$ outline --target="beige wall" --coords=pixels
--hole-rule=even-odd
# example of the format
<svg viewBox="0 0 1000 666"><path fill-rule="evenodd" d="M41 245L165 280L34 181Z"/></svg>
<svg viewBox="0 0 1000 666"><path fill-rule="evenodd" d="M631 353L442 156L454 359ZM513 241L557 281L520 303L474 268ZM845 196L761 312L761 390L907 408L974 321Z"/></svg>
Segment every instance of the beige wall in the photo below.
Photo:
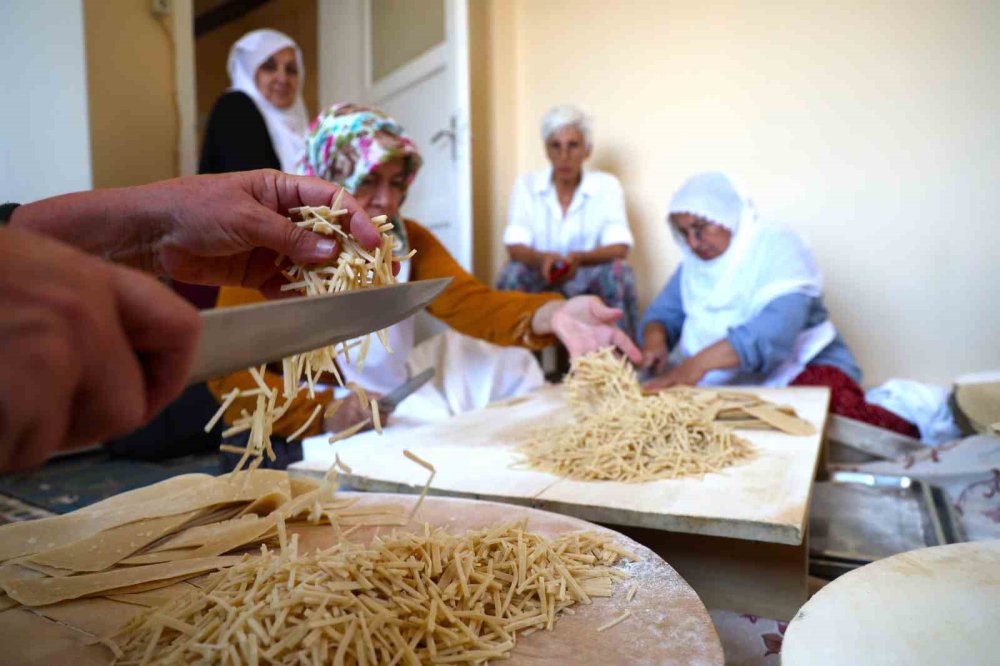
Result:
<svg viewBox="0 0 1000 666"><path fill-rule="evenodd" d="M303 97L310 120L317 111L317 9L316 0L272 0L232 22L226 24L195 39L195 62L197 74L197 95L199 142L212 107L219 96L228 88L230 83L227 71L228 53L233 43L246 33L255 29L270 28L283 32L296 41L303 53L305 76L303 83Z"/></svg>
<svg viewBox="0 0 1000 666"><path fill-rule="evenodd" d="M94 188L139 184L172 177L178 174L178 118L175 94L175 65L172 47L173 35L170 19L158 20L151 13L149 3L136 0L83 0L91 155Z"/></svg>
<svg viewBox="0 0 1000 666"><path fill-rule="evenodd" d="M669 276L679 257L663 221L667 198L688 174L721 167L741 179L765 215L791 225L810 242L827 277L827 301L835 321L859 357L869 384L897 375L942 382L959 373L1000 364L1000 199L994 181L1000 170L1000 140L994 126L1000 106L1000 53L993 38L1000 30L1000 4L987 1L901 0L827 2L811 1L707 1L489 0L472 4L471 34L488 33L488 48L472 43L474 78L491 93L474 97L475 164L476 268L481 279L493 276L504 257L501 238L509 192L516 172L546 166L537 122L552 104L574 101L590 109L596 121L596 147L592 166L612 172L623 181L637 247L631 258L640 276L640 297L644 306Z"/></svg>

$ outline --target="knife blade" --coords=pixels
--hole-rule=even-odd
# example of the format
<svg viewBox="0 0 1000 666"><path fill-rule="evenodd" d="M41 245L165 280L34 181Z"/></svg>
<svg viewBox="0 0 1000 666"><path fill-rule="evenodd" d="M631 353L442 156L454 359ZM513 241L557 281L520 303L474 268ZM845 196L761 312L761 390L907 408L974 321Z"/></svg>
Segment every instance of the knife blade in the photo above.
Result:
<svg viewBox="0 0 1000 666"><path fill-rule="evenodd" d="M420 388L435 376L435 372L434 368L427 368L411 378L378 400L378 405L380 413L388 413L394 410L397 405Z"/></svg>
<svg viewBox="0 0 1000 666"><path fill-rule="evenodd" d="M192 384L249 367L278 360L293 354L309 351L371 333L403 320L429 304L450 282L451 278L427 280L320 296L292 298L201 312L203 328L188 382Z"/></svg>

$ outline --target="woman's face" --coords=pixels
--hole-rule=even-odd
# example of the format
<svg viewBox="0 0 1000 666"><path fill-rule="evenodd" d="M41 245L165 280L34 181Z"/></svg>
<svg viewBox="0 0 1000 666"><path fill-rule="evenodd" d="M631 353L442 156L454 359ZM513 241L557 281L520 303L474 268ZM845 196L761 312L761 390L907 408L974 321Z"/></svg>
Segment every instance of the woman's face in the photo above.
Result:
<svg viewBox="0 0 1000 666"><path fill-rule="evenodd" d="M553 168L553 176L561 180L577 180L580 176L584 162L590 155L590 150L586 145L582 132L576 126L565 126L552 133L546 141L546 150L548 158Z"/></svg>
<svg viewBox="0 0 1000 666"><path fill-rule="evenodd" d="M257 70L255 77L255 83L259 91L266 100L278 108L284 109L290 107L295 101L299 86L299 74L295 51L292 47L286 47L270 56Z"/></svg>
<svg viewBox="0 0 1000 666"><path fill-rule="evenodd" d="M670 221L685 240L694 254L703 260L711 260L720 256L728 249L733 233L727 228L704 219L687 213L676 213L670 215Z"/></svg>
<svg viewBox="0 0 1000 666"><path fill-rule="evenodd" d="M371 217L386 215L391 218L397 215L406 195L408 189L406 165L402 157L381 164L371 171L357 187L353 195L355 199Z"/></svg>

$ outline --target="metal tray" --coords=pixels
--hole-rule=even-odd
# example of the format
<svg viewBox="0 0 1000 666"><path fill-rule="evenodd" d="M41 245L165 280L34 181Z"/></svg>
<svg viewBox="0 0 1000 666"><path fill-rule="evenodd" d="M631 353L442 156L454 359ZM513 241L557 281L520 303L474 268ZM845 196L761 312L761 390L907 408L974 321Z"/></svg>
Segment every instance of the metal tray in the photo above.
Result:
<svg viewBox="0 0 1000 666"><path fill-rule="evenodd" d="M946 494L942 489L909 477L865 474L853 472L835 472L829 481L815 484L810 508L809 527L810 573L818 577L831 579L878 559L915 549L965 541L958 519Z"/></svg>

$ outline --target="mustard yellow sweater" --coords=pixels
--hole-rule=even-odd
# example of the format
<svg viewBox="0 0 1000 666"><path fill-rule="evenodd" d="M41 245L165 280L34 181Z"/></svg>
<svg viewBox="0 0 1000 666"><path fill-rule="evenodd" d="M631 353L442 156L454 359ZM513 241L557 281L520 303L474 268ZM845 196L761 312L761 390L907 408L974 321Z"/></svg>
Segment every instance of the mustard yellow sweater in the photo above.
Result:
<svg viewBox="0 0 1000 666"><path fill-rule="evenodd" d="M551 336L535 336L531 330L531 320L536 310L547 302L562 298L556 293L535 294L494 290L481 283L461 267L429 230L411 220L404 220L410 244L417 252L411 260L410 279L414 281L451 276L452 282L427 308L428 312L461 333L503 346L521 346L533 349L543 348L554 340ZM285 437L294 432L308 419L317 404L327 405L333 400L332 391L323 391L310 398L304 393L299 394L284 415L275 423L273 434ZM234 388L251 389L257 385L247 370L208 381L208 387L218 401ZM251 289L226 287L220 290L216 307L230 307L266 300L260 292ZM242 409L252 412L255 405L255 397L234 401L223 418L229 425L239 416ZM267 372L264 378L268 385L280 391L283 385L279 374ZM318 418L303 436L318 435L323 425Z"/></svg>

